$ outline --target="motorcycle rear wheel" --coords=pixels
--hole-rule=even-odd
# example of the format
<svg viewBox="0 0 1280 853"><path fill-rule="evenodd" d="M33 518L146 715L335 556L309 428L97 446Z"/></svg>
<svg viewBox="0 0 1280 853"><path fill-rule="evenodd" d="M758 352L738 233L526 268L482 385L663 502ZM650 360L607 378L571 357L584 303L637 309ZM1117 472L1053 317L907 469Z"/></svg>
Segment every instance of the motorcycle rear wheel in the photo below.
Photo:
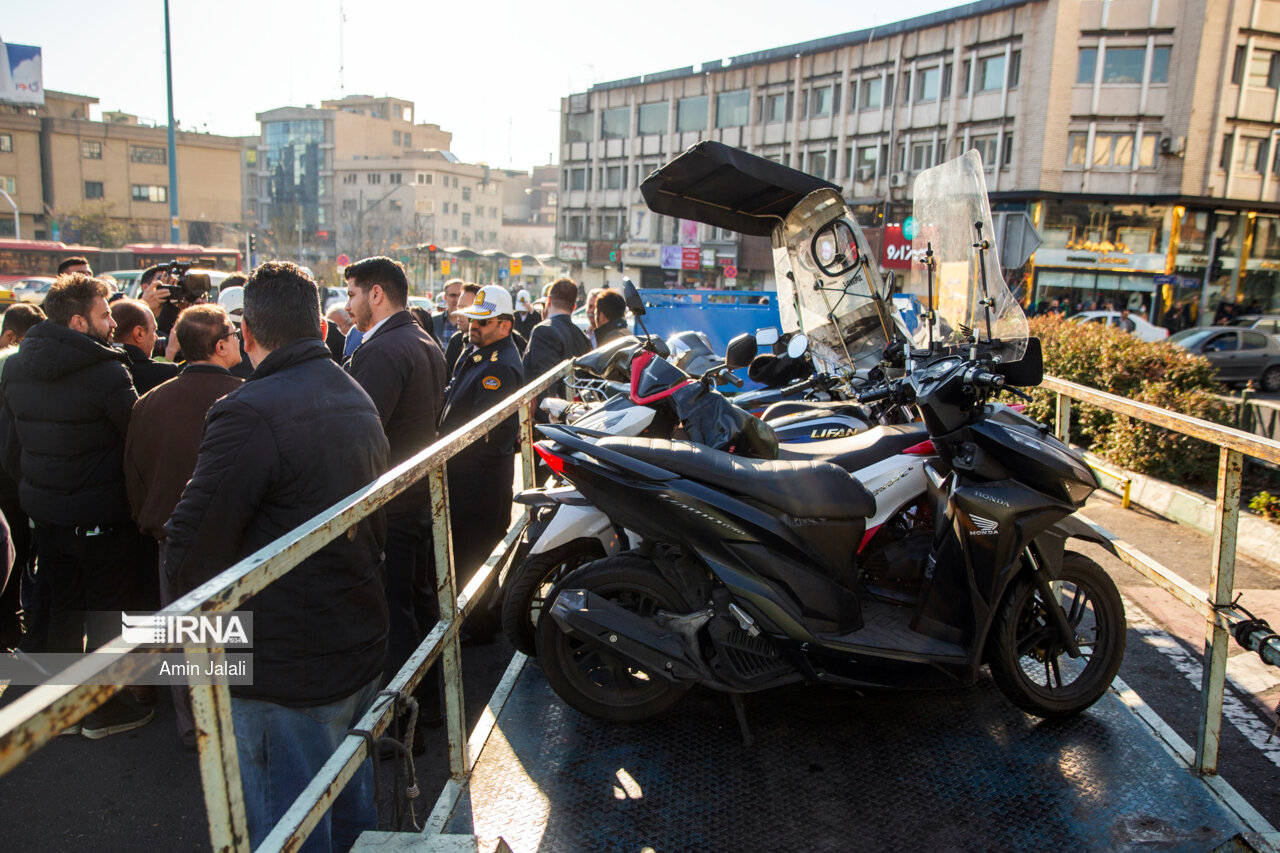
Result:
<svg viewBox="0 0 1280 853"><path fill-rule="evenodd" d="M565 702L580 712L605 720L624 722L637 721L661 713L680 699L688 688L643 671L633 664L570 636L549 616L539 620L536 633L538 660L549 683ZM553 602L561 589L586 589L643 617L651 616L659 610L679 611L681 598L646 559L627 554L607 558L591 563L572 573L554 587L546 599Z"/></svg>
<svg viewBox="0 0 1280 853"><path fill-rule="evenodd" d="M549 591L560 580L585 563L605 556L605 551L598 539L584 538L572 541L549 551L531 556L512 572L506 581L501 611L502 629L516 650L530 656L536 656L536 627Z"/></svg>
<svg viewBox="0 0 1280 853"><path fill-rule="evenodd" d="M990 642L989 667L997 686L1014 705L1029 713L1047 719L1064 719L1087 709L1105 693L1120 668L1124 653L1126 626L1123 604L1114 582L1093 560L1074 552L1065 553L1060 577L1049 584L1073 629L1082 657L1073 659L1067 655L1050 623L1044 602L1033 581L1025 575L1012 585L999 612Z"/></svg>

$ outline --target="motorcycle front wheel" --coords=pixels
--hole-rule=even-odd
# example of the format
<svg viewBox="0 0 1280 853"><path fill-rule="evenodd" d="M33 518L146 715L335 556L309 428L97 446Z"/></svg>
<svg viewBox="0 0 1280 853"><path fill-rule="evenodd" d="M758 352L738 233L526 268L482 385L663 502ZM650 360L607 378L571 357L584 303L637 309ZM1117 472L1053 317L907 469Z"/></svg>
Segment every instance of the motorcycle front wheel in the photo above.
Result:
<svg viewBox="0 0 1280 853"><path fill-rule="evenodd" d="M1060 577L1049 582L1050 589L1065 614L1082 655L1072 659L1062 646L1050 620L1045 602L1033 581L1025 574L1011 586L993 629L988 657L989 667L997 686L1012 703L1028 713L1047 719L1064 719L1087 709L1105 693L1120 668L1124 652L1126 625L1123 604L1114 582L1093 560L1074 552L1065 553Z"/></svg>
<svg viewBox="0 0 1280 853"><path fill-rule="evenodd" d="M502 628L515 649L529 656L536 655L536 627L549 591L553 586L582 564L605 556L605 550L597 538L583 538L566 543L558 548L530 557L512 571L505 584L501 613Z"/></svg>
<svg viewBox="0 0 1280 853"><path fill-rule="evenodd" d="M661 713L680 699L688 688L647 673L630 662L566 634L549 614L536 626L538 660L548 681L559 696L576 710L601 719L624 722L636 721ZM645 618L653 616L658 610L679 611L681 598L648 561L634 555L624 554L593 562L572 573L552 589L546 600L554 601L561 589L585 589Z"/></svg>

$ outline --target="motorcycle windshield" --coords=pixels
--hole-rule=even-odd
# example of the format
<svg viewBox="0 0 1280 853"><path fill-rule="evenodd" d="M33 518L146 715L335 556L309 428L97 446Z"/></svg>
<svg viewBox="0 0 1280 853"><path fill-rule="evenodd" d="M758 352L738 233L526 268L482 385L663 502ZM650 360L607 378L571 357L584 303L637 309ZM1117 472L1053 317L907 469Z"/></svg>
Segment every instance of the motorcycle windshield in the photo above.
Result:
<svg viewBox="0 0 1280 853"><path fill-rule="evenodd" d="M884 289L865 238L838 192L821 188L807 195L773 231L773 250L780 318L784 332L802 331L809 339L809 353L819 371L832 373L871 368L879 363L892 332L886 304L877 296Z"/></svg>
<svg viewBox="0 0 1280 853"><path fill-rule="evenodd" d="M1006 285L1001 272L981 158L975 149L960 157L919 173L914 182L913 276L906 290L923 304L927 303L927 270L923 262L926 248L931 247L935 264L933 305L937 318L934 328L934 343L955 348L970 331L984 344L990 339L992 356L1002 362L1019 361L1025 351L1028 328L1025 313ZM928 324L920 324L911 334L915 347L922 348L929 344ZM975 245L981 239L990 243L983 258ZM981 223L981 235L974 224Z"/></svg>

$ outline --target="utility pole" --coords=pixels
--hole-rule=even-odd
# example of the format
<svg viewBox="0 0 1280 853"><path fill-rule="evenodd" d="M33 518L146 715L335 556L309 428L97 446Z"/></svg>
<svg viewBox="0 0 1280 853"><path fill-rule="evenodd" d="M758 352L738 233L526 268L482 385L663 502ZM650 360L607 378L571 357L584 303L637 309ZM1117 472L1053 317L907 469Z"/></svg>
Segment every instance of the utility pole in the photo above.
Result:
<svg viewBox="0 0 1280 853"><path fill-rule="evenodd" d="M168 191L171 221L170 226L170 242L175 244L180 243L176 141L173 101L172 66L170 36L170 17L168 0L164 0L166 71L168 106L168 150L169 184Z"/></svg>

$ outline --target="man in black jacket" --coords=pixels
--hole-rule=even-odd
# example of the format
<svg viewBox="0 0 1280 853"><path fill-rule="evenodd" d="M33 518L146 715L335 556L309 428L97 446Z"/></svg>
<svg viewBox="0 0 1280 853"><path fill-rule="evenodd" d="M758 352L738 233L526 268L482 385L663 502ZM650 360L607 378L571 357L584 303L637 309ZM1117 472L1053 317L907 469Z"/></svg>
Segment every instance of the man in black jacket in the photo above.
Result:
<svg viewBox="0 0 1280 853"><path fill-rule="evenodd" d="M192 477L166 526L165 571L176 594L191 590L371 482L386 470L388 445L376 407L358 384L333 362L323 341L318 287L304 271L292 263L268 262L257 267L245 286L241 331L255 370L251 378L210 408ZM385 517L380 510L361 520L248 602L254 616L254 684L232 687L232 712L251 846L258 846L374 699L385 656L388 619L382 576ZM371 765L366 761L315 831L339 849L349 848L360 831L376 826Z"/></svg>
<svg viewBox="0 0 1280 853"><path fill-rule="evenodd" d="M562 278L550 284L547 306L547 319L535 326L530 336L529 343L523 365L525 384L531 382L566 359L583 355L591 350L590 342L584 333L573 323L571 315L576 307L578 292L577 284L568 278ZM549 388L549 396L563 397L566 392L562 381ZM537 419L546 422L539 409Z"/></svg>
<svg viewBox="0 0 1280 853"><path fill-rule="evenodd" d="M374 400L390 445L390 465L397 465L434 442L446 379L443 355L432 337L419 326L407 309L408 281L402 264L387 257L370 257L345 267L348 298L347 309L364 338L347 363L346 370ZM387 505L386 594L391 618L383 684L390 680L425 636L424 629L434 623L437 612L431 554L431 517L428 479L421 479Z"/></svg>
<svg viewBox="0 0 1280 853"><path fill-rule="evenodd" d="M599 291L596 307L597 324L594 330L596 346L603 346L617 339L631 334L625 321L626 305L624 297L615 289L607 288Z"/></svg>
<svg viewBox="0 0 1280 853"><path fill-rule="evenodd" d="M118 634L120 624L85 618L86 611L109 613L135 608L136 532L129 514L122 459L131 410L137 398L123 354L108 345L115 325L106 300L111 290L105 282L80 273L60 277L51 287L43 306L49 319L29 330L17 353L6 361L2 375L3 401L0 405L0 439L4 468L18 482L21 507L33 521L39 557L37 576L50 604L47 652L83 652L85 631L91 650ZM139 727L155 716L121 693L82 720L81 731L94 739Z"/></svg>

